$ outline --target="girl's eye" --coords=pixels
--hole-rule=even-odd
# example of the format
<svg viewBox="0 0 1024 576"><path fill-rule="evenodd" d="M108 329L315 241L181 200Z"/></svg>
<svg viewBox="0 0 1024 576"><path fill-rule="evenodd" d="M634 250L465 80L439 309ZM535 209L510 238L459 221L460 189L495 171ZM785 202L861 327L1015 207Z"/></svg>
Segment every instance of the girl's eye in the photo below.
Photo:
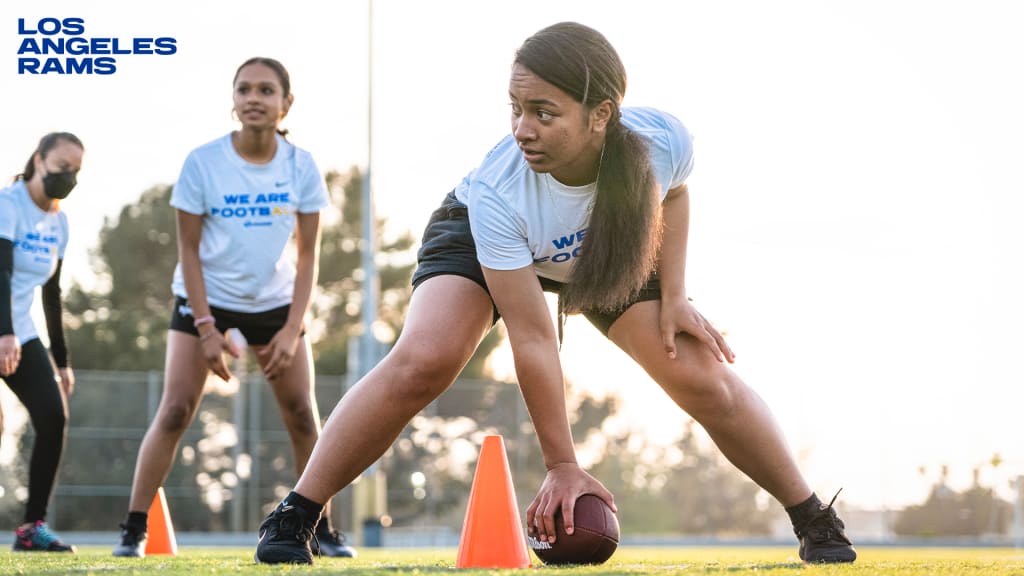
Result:
<svg viewBox="0 0 1024 576"><path fill-rule="evenodd" d="M545 121L553 119L553 114L543 110L538 110L537 115L539 119Z"/></svg>
<svg viewBox="0 0 1024 576"><path fill-rule="evenodd" d="M512 109L513 114L517 116L522 114L522 110L520 106L517 104L513 102L514 103L510 103L510 105Z"/></svg>

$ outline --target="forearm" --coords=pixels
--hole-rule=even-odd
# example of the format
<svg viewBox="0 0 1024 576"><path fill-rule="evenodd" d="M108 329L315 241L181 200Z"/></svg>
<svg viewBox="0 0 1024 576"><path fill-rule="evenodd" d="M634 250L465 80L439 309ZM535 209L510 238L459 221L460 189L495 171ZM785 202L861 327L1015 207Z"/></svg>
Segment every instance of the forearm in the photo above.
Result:
<svg viewBox="0 0 1024 576"><path fill-rule="evenodd" d="M546 300L531 265L517 270L503 271L483 268L487 285L507 327L517 375L522 393L542 449L546 466L550 469L559 464L576 461L574 448L565 407L565 391L556 337Z"/></svg>
<svg viewBox="0 0 1024 576"><path fill-rule="evenodd" d="M564 381L555 341L552 337L549 341L543 340L513 344L514 363L521 390L541 447L546 467L550 469L560 464L577 462L566 410Z"/></svg>
<svg viewBox="0 0 1024 576"><path fill-rule="evenodd" d="M300 253L297 262L293 296L286 324L297 328L301 326L304 318L309 309L313 288L316 283L318 274L317 257L316 251L311 250L312 254L304 255Z"/></svg>
<svg viewBox="0 0 1024 576"><path fill-rule="evenodd" d="M177 210L178 251L188 303L195 319L206 317L212 315L207 300L199 251L202 235L203 216Z"/></svg>
<svg viewBox="0 0 1024 576"><path fill-rule="evenodd" d="M0 336L14 335L13 322L12 297L13 261L13 243L8 238L0 238Z"/></svg>
<svg viewBox="0 0 1024 576"><path fill-rule="evenodd" d="M687 296L685 280L689 219L689 200L687 188L685 184L670 191L662 205L663 229L662 245L659 266L659 274L663 299L685 300Z"/></svg>
<svg viewBox="0 0 1024 576"><path fill-rule="evenodd" d="M58 368L67 368L70 364L69 354L66 344L63 326L60 280L63 261L59 260L55 272L42 288L42 303L50 345L50 351Z"/></svg>
<svg viewBox="0 0 1024 576"><path fill-rule="evenodd" d="M286 321L287 325L297 328L301 326L310 304L313 288L316 284L318 273L320 231L319 222L319 213L299 213L297 217L297 252L296 275L294 283L293 295L288 317Z"/></svg>
<svg viewBox="0 0 1024 576"><path fill-rule="evenodd" d="M186 247L179 254L188 303L194 318L200 318L212 315L207 299L201 265L197 247L190 249Z"/></svg>

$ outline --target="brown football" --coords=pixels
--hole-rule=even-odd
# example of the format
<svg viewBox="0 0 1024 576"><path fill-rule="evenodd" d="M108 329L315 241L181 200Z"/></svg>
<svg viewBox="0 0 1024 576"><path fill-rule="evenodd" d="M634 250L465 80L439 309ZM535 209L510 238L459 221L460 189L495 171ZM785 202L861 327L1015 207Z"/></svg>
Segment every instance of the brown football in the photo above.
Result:
<svg viewBox="0 0 1024 576"><path fill-rule="evenodd" d="M574 511L575 530L573 535L566 535L560 510L555 516L556 539L555 543L541 542L531 537L529 543L535 555L546 564L554 565L567 564L601 564L608 560L617 548L619 537L619 527L616 516L603 500L594 495L586 494L577 499Z"/></svg>

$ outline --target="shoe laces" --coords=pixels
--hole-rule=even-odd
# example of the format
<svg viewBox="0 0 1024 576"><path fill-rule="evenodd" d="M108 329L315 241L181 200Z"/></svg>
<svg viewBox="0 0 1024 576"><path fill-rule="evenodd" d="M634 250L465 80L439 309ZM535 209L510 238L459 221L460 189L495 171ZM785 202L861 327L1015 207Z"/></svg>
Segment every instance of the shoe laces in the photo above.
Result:
<svg viewBox="0 0 1024 576"><path fill-rule="evenodd" d="M795 528L796 534L801 537L806 536L815 542L839 541L849 543L843 531L845 527L841 519L839 519L833 506L842 488L840 488L827 505L821 505L818 510L806 522Z"/></svg>
<svg viewBox="0 0 1024 576"><path fill-rule="evenodd" d="M313 528L308 520L306 513L300 509L293 506L283 506L274 512L274 515L277 520L277 536L283 538L292 538L300 542L307 543L311 541L316 541L318 546L318 540Z"/></svg>
<svg viewBox="0 0 1024 576"><path fill-rule="evenodd" d="M332 545L336 545L340 546L345 544L345 538L338 530L331 528L319 529L313 533L319 540Z"/></svg>
<svg viewBox="0 0 1024 576"><path fill-rule="evenodd" d="M129 546L135 546L139 544L142 538L142 536L145 532L129 524L126 523L118 525L122 528L122 545Z"/></svg>

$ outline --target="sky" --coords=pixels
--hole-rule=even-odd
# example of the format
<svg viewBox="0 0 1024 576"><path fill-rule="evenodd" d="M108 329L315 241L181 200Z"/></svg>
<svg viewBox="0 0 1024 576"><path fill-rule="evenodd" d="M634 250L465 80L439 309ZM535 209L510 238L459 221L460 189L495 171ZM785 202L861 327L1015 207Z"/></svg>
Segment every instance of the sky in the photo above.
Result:
<svg viewBox="0 0 1024 576"><path fill-rule="evenodd" d="M394 235L410 229L417 236L445 193L509 130L507 78L514 51L531 33L560 20L574 20L596 27L616 46L630 76L625 105L655 106L677 115L695 136L695 167L692 174L688 290L702 312L725 332L738 357L735 369L771 405L812 487L829 495L841 487L846 504L871 507L921 502L944 464L956 489L968 486L974 467L1007 498L1009 479L1024 473L1021 427L1024 294L1021 160L1024 156L1024 78L1020 73L1024 8L1012 1L815 1L525 0L514 2L375 0L372 11L372 56L368 46L368 1L317 2L76 0L0 4L0 102L7 115L0 144L0 174L5 182L22 168L40 136L55 129L76 132L87 147L78 187L62 206L71 221L73 241L66 258L64 284L95 282L88 256L101 225L151 186L173 183L188 151L231 130L231 81L238 64L253 55L275 56L289 68L296 102L284 123L296 143L312 152L323 171L370 163L376 209ZM625 403L620 425L643 430L655 442L669 442L685 418L644 374L583 321L572 319L562 351L566 376L595 393L621 393ZM30 28L44 18L84 18L85 37L175 37L176 54L118 56L114 75L18 75L19 18ZM495 369L508 371L508 351L496 358ZM1005 461L996 471L986 464L997 452Z"/></svg>

